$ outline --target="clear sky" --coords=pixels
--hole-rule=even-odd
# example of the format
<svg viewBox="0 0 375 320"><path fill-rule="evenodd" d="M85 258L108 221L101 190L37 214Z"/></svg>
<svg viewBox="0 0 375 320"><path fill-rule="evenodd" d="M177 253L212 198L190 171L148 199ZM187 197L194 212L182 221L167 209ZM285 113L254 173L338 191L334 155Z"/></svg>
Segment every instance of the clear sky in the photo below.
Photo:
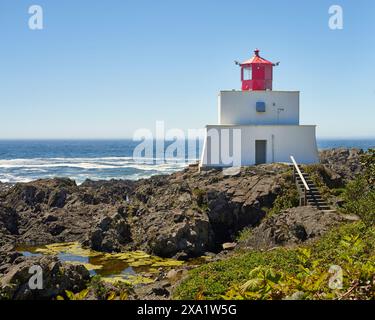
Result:
<svg viewBox="0 0 375 320"><path fill-rule="evenodd" d="M214 0L44 0L0 0L0 109L1 113L0 139L13 138L119 138L130 137L137 128L155 128L155 120L164 120L168 128L200 128L217 122L217 94L220 89L240 89L239 69L232 61L249 59L255 47L260 48L262 57L275 62L282 61L274 73L274 90L301 90L301 124L318 124L317 137L375 137L375 0L292 0L288 1ZM44 30L30 30L28 26L28 7L34 4L41 5L44 11ZM328 26L328 8L334 4L341 5L344 11L343 30L331 30Z"/></svg>

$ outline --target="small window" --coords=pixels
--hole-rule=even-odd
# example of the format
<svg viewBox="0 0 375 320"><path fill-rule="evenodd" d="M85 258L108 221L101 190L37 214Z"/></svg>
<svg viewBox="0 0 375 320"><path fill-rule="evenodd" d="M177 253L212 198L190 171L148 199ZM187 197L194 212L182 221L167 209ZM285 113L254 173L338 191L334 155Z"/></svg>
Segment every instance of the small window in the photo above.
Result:
<svg viewBox="0 0 375 320"><path fill-rule="evenodd" d="M266 111L266 107L265 102L262 102L260 101L256 103L256 111L259 112L264 112Z"/></svg>
<svg viewBox="0 0 375 320"><path fill-rule="evenodd" d="M243 70L243 80L252 80L252 67L244 67Z"/></svg>

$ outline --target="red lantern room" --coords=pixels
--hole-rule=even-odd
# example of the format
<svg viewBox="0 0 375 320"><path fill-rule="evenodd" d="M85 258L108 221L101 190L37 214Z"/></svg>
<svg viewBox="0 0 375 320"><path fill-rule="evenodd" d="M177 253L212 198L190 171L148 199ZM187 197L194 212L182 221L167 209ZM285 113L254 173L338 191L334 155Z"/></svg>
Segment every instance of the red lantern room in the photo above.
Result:
<svg viewBox="0 0 375 320"><path fill-rule="evenodd" d="M257 90L272 90L273 67L275 64L259 56L259 48L254 51L255 55L250 59L239 64L241 68L242 91Z"/></svg>

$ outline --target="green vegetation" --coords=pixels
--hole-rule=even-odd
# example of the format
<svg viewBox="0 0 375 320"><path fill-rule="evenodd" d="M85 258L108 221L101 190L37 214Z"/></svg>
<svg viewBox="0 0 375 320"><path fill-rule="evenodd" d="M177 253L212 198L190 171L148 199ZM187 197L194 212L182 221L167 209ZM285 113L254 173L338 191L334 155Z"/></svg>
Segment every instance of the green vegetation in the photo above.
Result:
<svg viewBox="0 0 375 320"><path fill-rule="evenodd" d="M239 233L236 239L239 242L245 241L246 239L250 238L250 237L252 233L252 228L248 227L247 227L243 229L239 232Z"/></svg>
<svg viewBox="0 0 375 320"><path fill-rule="evenodd" d="M76 293L70 292L72 291L65 290L64 294L56 297L56 300L88 300L89 296L94 297L99 300L127 300L130 293L133 293L133 287L120 281L109 285L99 276L94 276L91 281L88 287L80 292Z"/></svg>
<svg viewBox="0 0 375 320"><path fill-rule="evenodd" d="M345 202L344 208L344 212L358 215L366 226L373 226L375 223L375 149L371 149L361 157L361 161L363 168L363 174L359 176L353 181L348 183L346 189L343 193L343 198Z"/></svg>
<svg viewBox="0 0 375 320"><path fill-rule="evenodd" d="M115 283L111 286L104 282L100 276L96 276L91 279L91 282L89 288L99 300L127 300L129 294L133 292L133 286L129 284L124 283L120 281Z"/></svg>
<svg viewBox="0 0 375 320"><path fill-rule="evenodd" d="M206 212L209 210L207 202L207 193L205 190L197 188L196 188L192 190L192 194L195 201L196 202L196 206L193 206L193 208L201 212Z"/></svg>
<svg viewBox="0 0 375 320"><path fill-rule="evenodd" d="M75 294L72 292L68 290L65 290L65 299L64 297L60 295L56 297L56 300L85 300L89 292L89 290L87 289L85 289L80 292Z"/></svg>
<svg viewBox="0 0 375 320"><path fill-rule="evenodd" d="M343 188L335 188L330 190L332 195L338 197L336 196L341 196L345 191L347 189Z"/></svg>
<svg viewBox="0 0 375 320"><path fill-rule="evenodd" d="M364 169L363 176L366 180L368 184L369 185L373 187L371 188L375 188L375 149L369 149L366 153L362 155L361 162L361 164Z"/></svg>
<svg viewBox="0 0 375 320"><path fill-rule="evenodd" d="M267 217L277 214L284 210L290 208L299 206L299 197L298 192L292 177L292 173L289 172L283 175L283 179L281 185L281 193L277 197L274 202L272 208L267 211Z"/></svg>
<svg viewBox="0 0 375 320"><path fill-rule="evenodd" d="M308 173L311 179L315 185L318 189L321 195L324 200L329 201L331 197L334 193L337 193L334 188L333 189L330 185L330 177L325 168L322 164L315 164L311 165L308 165L304 167L305 172ZM331 187L332 189L329 188Z"/></svg>
<svg viewBox="0 0 375 320"><path fill-rule="evenodd" d="M175 297L181 299L283 299L294 298L297 294L300 299L345 299L350 298L375 299L375 284L373 278L375 274L375 228L366 228L362 222L346 225L329 233L318 241L308 246L294 249L278 248L269 252L253 251L247 252L239 251L232 257L222 261L210 263L191 271L189 277L179 285L175 293ZM342 288L335 288L335 271L338 265L343 274Z"/></svg>
<svg viewBox="0 0 375 320"><path fill-rule="evenodd" d="M363 173L344 188L336 189L329 189L324 179L325 175L321 166L311 166L307 169L317 186L328 196L332 194L341 195L344 200L344 209L346 213L356 214L362 219L358 222L346 224L331 231L315 242L296 248L279 248L269 251L250 251L238 250L230 257L224 260L206 264L189 272L189 276L178 286L174 294L177 299L375 299L375 150L370 150L362 156ZM274 208L270 212L276 213L286 207L294 205L289 187L276 199ZM238 235L240 239L246 239L252 232L247 229Z"/></svg>

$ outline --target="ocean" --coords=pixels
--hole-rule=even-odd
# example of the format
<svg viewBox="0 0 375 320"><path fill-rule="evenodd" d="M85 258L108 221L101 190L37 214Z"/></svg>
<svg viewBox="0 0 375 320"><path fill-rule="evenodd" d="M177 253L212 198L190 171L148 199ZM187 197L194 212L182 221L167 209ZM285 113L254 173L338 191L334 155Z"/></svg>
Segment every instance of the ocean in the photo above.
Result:
<svg viewBox="0 0 375 320"><path fill-rule="evenodd" d="M185 142L185 155L181 154L164 158L164 154L157 156L155 152L147 157L134 159L133 152L139 143L131 140L65 140L46 140L30 141L2 140L0 144L0 181L9 183L26 182L42 178L63 177L68 177L74 180L79 184L88 179L94 180L125 179L136 180L158 174L169 174L182 169L190 163L196 162L199 158L199 144ZM375 146L375 139L350 140L336 139L318 139L318 149L323 149L343 147L368 149ZM168 149L167 144L163 150Z"/></svg>

